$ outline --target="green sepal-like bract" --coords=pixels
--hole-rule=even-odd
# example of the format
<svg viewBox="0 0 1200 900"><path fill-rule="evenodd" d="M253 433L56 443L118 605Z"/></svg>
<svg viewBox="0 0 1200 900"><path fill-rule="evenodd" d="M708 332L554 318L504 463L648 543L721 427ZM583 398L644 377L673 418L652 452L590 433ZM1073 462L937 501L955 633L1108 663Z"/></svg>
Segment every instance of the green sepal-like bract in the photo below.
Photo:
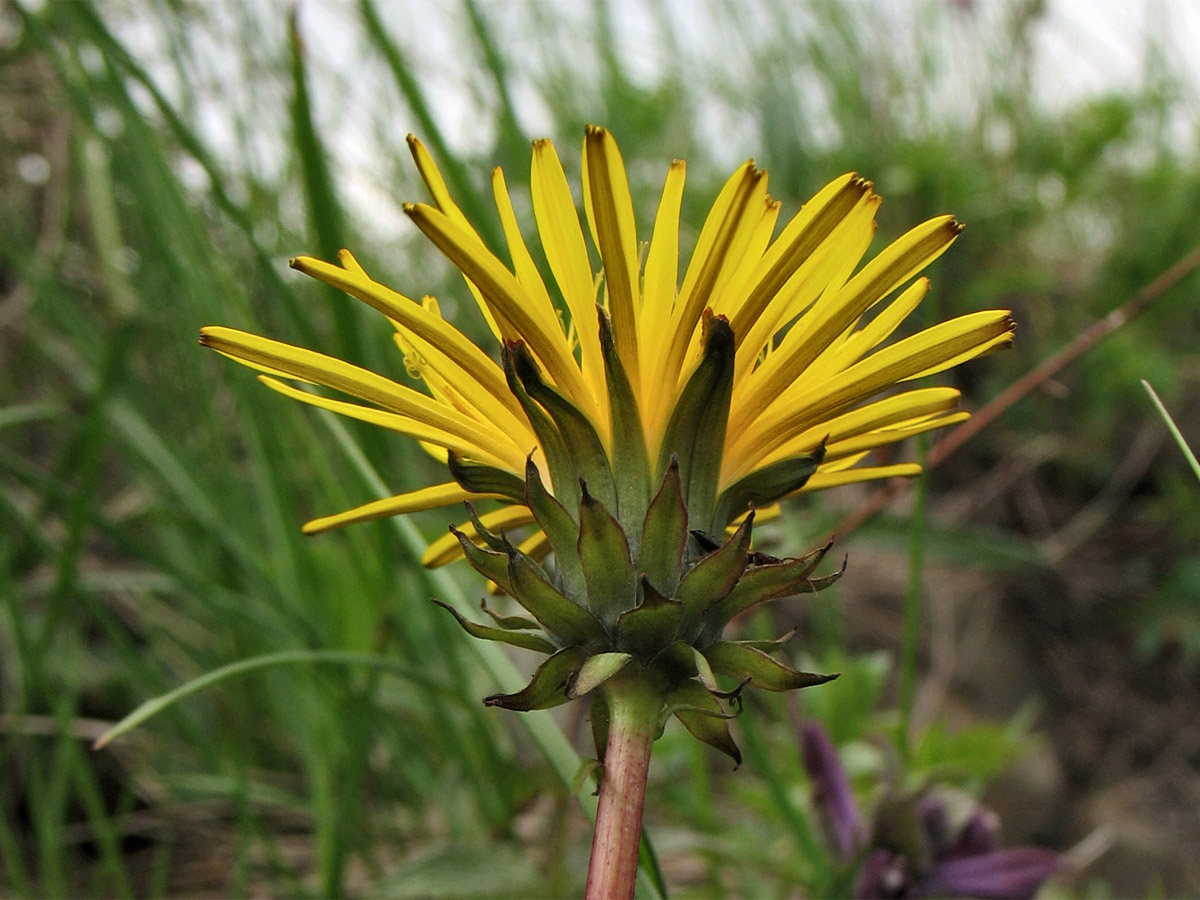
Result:
<svg viewBox="0 0 1200 900"><path fill-rule="evenodd" d="M791 457L769 465L739 480L724 490L717 501L716 521L727 521L742 510L755 506L761 506L774 502L803 487L815 472L826 454L823 441L809 456Z"/></svg>
<svg viewBox="0 0 1200 900"><path fill-rule="evenodd" d="M714 523L716 492L720 469L734 373L735 346L733 333L726 319L706 311L703 320L703 355L688 379L669 419L659 453L656 472L665 472L672 455L677 455L686 503L693 526L707 531L722 528L725 523Z"/></svg>
<svg viewBox="0 0 1200 900"><path fill-rule="evenodd" d="M585 483L581 488L580 520L577 545L587 591L588 607L611 630L619 615L635 605L637 594L637 581L628 543L621 526L600 501L591 496L588 487Z"/></svg>
<svg viewBox="0 0 1200 900"><path fill-rule="evenodd" d="M529 397L543 408L557 427L578 479L585 481L594 495L611 508L616 509L616 492L608 456L603 444L590 419L556 388L544 380L531 354L523 345L514 345L511 354L516 375ZM566 486L560 487L555 479L556 493L572 490Z"/></svg>
<svg viewBox="0 0 1200 900"><path fill-rule="evenodd" d="M693 681L684 681L673 688L666 697L665 708L668 714L672 713L694 737L728 755L740 766L742 759L740 751L730 732L727 720L735 715L724 710L718 700L700 683Z"/></svg>
<svg viewBox="0 0 1200 900"><path fill-rule="evenodd" d="M490 608L485 600L481 600L480 606L482 611L490 617L498 626L507 630L539 630L542 626L535 620L526 616L510 615L503 615Z"/></svg>
<svg viewBox="0 0 1200 900"><path fill-rule="evenodd" d="M474 506L470 501L466 501L464 504L476 535L485 546L494 551L503 553L507 553L507 544L503 535L496 535L483 525Z"/></svg>
<svg viewBox="0 0 1200 900"><path fill-rule="evenodd" d="M616 623L616 643L618 648L647 658L669 644L674 640L682 614L682 605L676 601L662 596L644 579L642 585L642 603L636 608L628 610L621 614Z"/></svg>
<svg viewBox="0 0 1200 900"><path fill-rule="evenodd" d="M634 658L628 653L614 651L595 654L588 658L568 687L568 692L571 697L578 697L588 694L622 670Z"/></svg>
<svg viewBox="0 0 1200 900"><path fill-rule="evenodd" d="M526 711L549 708L560 705L571 699L567 692L567 688L589 656L581 647L565 647L552 655L539 666L526 688L517 693L492 695L484 699L485 705L502 707L509 710Z"/></svg>
<svg viewBox="0 0 1200 900"><path fill-rule="evenodd" d="M466 490L476 494L497 494L519 502L524 502L524 484L521 479L510 472L470 460L450 451L447 458L447 465L453 479Z"/></svg>
<svg viewBox="0 0 1200 900"><path fill-rule="evenodd" d="M477 546L463 533L452 525L449 529L459 542L470 565L483 576L498 585L507 592L511 593L508 572L508 553Z"/></svg>
<svg viewBox="0 0 1200 900"><path fill-rule="evenodd" d="M645 431L635 396L617 350L608 316L602 307L597 306L600 342L609 396L612 471L617 497L617 518L629 538L631 554L636 557L640 549L641 528L649 501L648 492L651 483L648 454L643 436Z"/></svg>
<svg viewBox="0 0 1200 900"><path fill-rule="evenodd" d="M564 505L546 490L536 465L528 458L526 465L524 500L548 540L555 557L556 570L565 592L572 597L582 596L586 589L578 549L579 525Z"/></svg>
<svg viewBox="0 0 1200 900"><path fill-rule="evenodd" d="M582 645L602 646L606 639L604 628L598 619L588 610L557 590L536 564L525 555L513 550L509 558L509 580L513 597L552 634L559 638L564 645Z"/></svg>
<svg viewBox="0 0 1200 900"><path fill-rule="evenodd" d="M684 616L680 632L685 639L695 637L700 628L705 610L715 602L727 596L736 585L747 565L754 515L752 510L735 533L720 547L699 560L681 581L675 594L683 605Z"/></svg>
<svg viewBox="0 0 1200 900"><path fill-rule="evenodd" d="M475 638L504 643L521 648L550 655L556 651L556 646L539 634L525 630L512 630L475 623L465 618L447 603L434 599L433 602L450 612L466 632Z"/></svg>
<svg viewBox="0 0 1200 900"><path fill-rule="evenodd" d="M837 673L828 675L800 672L791 668L753 647L727 641L712 644L703 651L715 672L741 679L749 678L752 686L773 691L785 691L822 684L838 677Z"/></svg>
<svg viewBox="0 0 1200 900"><path fill-rule="evenodd" d="M502 349L502 361L507 383L525 413L546 457L550 478L559 499L573 515L578 508L577 477L575 466L562 435L553 421L544 409L530 397L517 373L517 358L528 356L528 351L521 342L506 342Z"/></svg>
<svg viewBox="0 0 1200 900"><path fill-rule="evenodd" d="M669 596L673 594L679 584L688 538L688 517L682 494L678 460L673 456L668 464L659 489L648 508L641 530L639 565L641 572L658 591Z"/></svg>
<svg viewBox="0 0 1200 900"><path fill-rule="evenodd" d="M790 594L811 592L804 589L815 581L809 577L829 549L828 544L800 558L780 560L746 568L738 582L726 596L715 601L706 614L703 635L709 641L715 639L734 616L762 603Z"/></svg>

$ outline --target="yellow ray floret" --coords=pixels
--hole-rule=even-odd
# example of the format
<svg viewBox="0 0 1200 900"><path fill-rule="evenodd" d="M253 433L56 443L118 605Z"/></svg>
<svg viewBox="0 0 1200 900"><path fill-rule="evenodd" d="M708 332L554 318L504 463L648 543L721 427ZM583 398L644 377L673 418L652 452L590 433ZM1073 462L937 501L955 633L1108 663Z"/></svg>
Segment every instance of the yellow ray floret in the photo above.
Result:
<svg viewBox="0 0 1200 900"><path fill-rule="evenodd" d="M471 494L453 481L382 499L336 514L308 521L303 527L304 533L311 535L352 524L390 516L410 513L460 504L466 500L494 498L494 495Z"/></svg>
<svg viewBox="0 0 1200 900"><path fill-rule="evenodd" d="M768 194L768 176L750 160L735 170L715 197L687 261L680 259L680 221L686 170L682 160L669 165L646 246L642 247L626 168L616 142L604 128L588 126L583 143L580 191L574 195L551 141L534 141L530 174L533 230L523 233L502 171L492 172L491 185L506 248L506 262L490 250L456 202L426 147L411 135L408 144L430 200L403 209L424 235L458 268L500 346L480 347L440 314L432 297L417 301L374 280L347 250L331 263L299 255L291 266L356 298L387 317L415 388L326 355L229 328L205 327L200 342L260 372L264 384L291 399L405 434L477 489L502 493L476 493L453 482L404 493L307 523L305 533L483 498L501 503L477 520L494 533L526 528L523 546L542 554L548 546L521 491L530 460L551 489L575 491L582 471L620 484L619 502L639 502L633 479L655 479L641 493L652 497L672 455L709 466L703 478L690 474L695 492L724 491L713 533L745 516L741 492L812 464L798 459L824 453L815 475L777 488L790 495L868 480L916 475L915 463L872 466L868 455L877 448L966 420L955 388L905 385L1012 343L1014 322L1004 309L970 313L898 339L894 338L931 288L921 273L955 242L963 227L949 215L918 224L867 260L881 198L871 182L851 172L833 180L790 218L780 219L782 205ZM462 555L458 538L448 533L432 543L423 562L439 566ZM777 514L779 497L767 493L758 520ZM330 388L358 402L322 396L309 388ZM458 529L471 540L483 540L468 521ZM700 421L714 423L696 442Z"/></svg>

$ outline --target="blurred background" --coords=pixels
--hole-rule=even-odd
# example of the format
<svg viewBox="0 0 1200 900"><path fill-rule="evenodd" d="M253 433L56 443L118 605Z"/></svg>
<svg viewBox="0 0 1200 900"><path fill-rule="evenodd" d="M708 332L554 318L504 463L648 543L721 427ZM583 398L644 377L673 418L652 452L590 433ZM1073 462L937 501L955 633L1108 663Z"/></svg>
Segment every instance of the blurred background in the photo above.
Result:
<svg viewBox="0 0 1200 900"><path fill-rule="evenodd" d="M430 482L431 464L409 441L348 424L340 431L195 343L202 324L240 326L406 377L386 323L369 310L288 270L288 256L351 247L373 276L409 295L436 294L445 313L483 342L487 331L451 269L405 219L400 203L426 196L403 141L410 130L427 141L463 210L499 245L487 176L499 164L526 221L530 138L553 137L575 185L583 124L605 123L618 137L644 226L672 157L686 158L685 248L729 170L753 155L787 215L828 180L852 168L872 178L884 198L875 249L925 217L952 211L969 229L934 267L924 323L989 306L1015 309L1018 346L949 373L976 409L1136 293L1200 242L1200 11L1190 2L932 1L718 3L621 0L586 2L15 2L0 4L0 893L13 896L554 896L581 892L590 832L544 739L549 727L591 756L585 709L534 718L484 709L478 699L495 689L476 647L428 597L483 589L463 565L437 578L419 569L420 538L385 521L305 540L302 521ZM754 697L733 729L747 756L742 769L670 727L655 750L646 823L673 897L811 895L820 824L800 759L797 722L813 715L831 730L865 808L885 789L937 777L985 800L1000 816L1006 841L1062 850L1068 865L1047 895L1093 897L1200 893L1200 553L1200 487L1138 382L1151 381L1192 446L1200 446L1200 278L1191 275L1166 292L838 544L850 568L835 590L764 613L801 629L792 660L844 676L796 698ZM259 668L188 697L101 752L90 742L138 704L229 663L283 650L310 662ZM767 550L795 554L817 543L872 493L850 486L793 504L764 538ZM901 661L905 615L921 626L907 670ZM897 714L903 671L917 673L910 714ZM444 532L444 514L415 518L426 538ZM379 653L392 665L344 664Z"/></svg>

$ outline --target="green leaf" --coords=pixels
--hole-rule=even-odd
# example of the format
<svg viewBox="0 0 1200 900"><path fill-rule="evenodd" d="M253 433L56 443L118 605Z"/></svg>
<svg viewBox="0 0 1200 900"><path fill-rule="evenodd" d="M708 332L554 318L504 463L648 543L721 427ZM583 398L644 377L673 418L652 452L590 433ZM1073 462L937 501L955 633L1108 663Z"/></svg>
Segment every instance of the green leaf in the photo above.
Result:
<svg viewBox="0 0 1200 900"><path fill-rule="evenodd" d="M757 605L779 597L795 593L813 593L840 577L840 571L834 575L816 579L809 577L833 544L831 542L799 558L793 558L747 568L734 588L705 613L704 635L707 640L715 639L734 616Z"/></svg>
<svg viewBox="0 0 1200 900"><path fill-rule="evenodd" d="M916 771L950 771L960 776L985 783L1000 774L1004 769L1027 751L1031 742L1027 734L1009 724L1002 725L987 723L965 727L951 732L944 721L937 720L922 732L913 751L912 765Z"/></svg>
<svg viewBox="0 0 1200 900"><path fill-rule="evenodd" d="M676 601L664 597L643 579L643 600L641 605L620 615L616 622L617 646L622 649L643 656L656 652L673 642L682 614L682 606Z"/></svg>
<svg viewBox="0 0 1200 900"><path fill-rule="evenodd" d="M697 562L683 578L675 594L683 606L683 620L680 633L686 638L694 636L701 624L705 611L728 595L746 570L754 516L752 511L735 532L723 545Z"/></svg>
<svg viewBox="0 0 1200 900"><path fill-rule="evenodd" d="M407 858L380 880L372 882L371 894L389 900L451 900L464 897L479 898L496 898L534 896L542 886L542 875L527 853L510 844L474 844L443 846L419 852L415 858Z"/></svg>
<svg viewBox="0 0 1200 900"><path fill-rule="evenodd" d="M525 555L514 549L510 552L508 569L512 596L552 634L564 644L571 645L604 643L606 636L603 627L593 614L561 593L549 582L536 564Z"/></svg>
<svg viewBox="0 0 1200 900"><path fill-rule="evenodd" d="M327 154L316 128L307 81L305 49L297 24L296 13L294 7L289 20L293 98L291 113L293 137L304 185L310 239L314 239L319 253L327 260L337 259L338 250L347 245L344 213L336 192L334 179L328 165ZM336 297L330 305L342 353L347 359L358 360L362 359L362 343L353 308L341 297ZM330 289L330 295L338 293Z"/></svg>
<svg viewBox="0 0 1200 900"><path fill-rule="evenodd" d="M706 648L703 652L715 672L742 680L748 678L755 687L775 691L785 691L822 684L838 677L837 673L829 675L799 672L775 660L762 651L732 642L717 642Z"/></svg>
<svg viewBox="0 0 1200 900"><path fill-rule="evenodd" d="M484 640L495 641L541 653L552 654L558 648L540 634L527 631L513 631L502 628L483 625L472 622L464 617L450 605L435 598L433 602L450 612L463 629L473 637Z"/></svg>
<svg viewBox="0 0 1200 900"><path fill-rule="evenodd" d="M614 626L619 615L635 606L637 599L637 581L626 537L618 522L599 501L591 496L587 485L583 484L578 539L578 553L587 590L589 608L609 628Z"/></svg>
<svg viewBox="0 0 1200 900"><path fill-rule="evenodd" d="M525 501L524 483L521 478L511 472L466 459L451 450L448 454L447 463L451 476L464 489L476 494L498 494L521 503Z"/></svg>
<svg viewBox="0 0 1200 900"><path fill-rule="evenodd" d="M718 523L732 520L753 506L762 506L772 503L801 488L816 471L825 454L824 442L811 455L788 458L764 467L739 480L722 492L717 504L717 511L715 519Z"/></svg>
<svg viewBox="0 0 1200 900"><path fill-rule="evenodd" d="M527 461L524 491L524 502L528 505L540 527L547 537L555 557L557 572L568 595L575 597L583 597L586 590L578 549L579 527L567 508L546 490L537 467L530 457Z"/></svg>
<svg viewBox="0 0 1200 900"><path fill-rule="evenodd" d="M479 547L452 524L449 529L459 542L470 565L480 574L498 585L508 593L512 593L508 572L508 553Z"/></svg>
<svg viewBox="0 0 1200 900"><path fill-rule="evenodd" d="M727 320L706 310L703 319L703 356L689 377L666 428L655 472L665 472L673 455L677 456L687 505L695 529L721 531L726 523L714 520L716 491L723 451L723 440L713 437L725 434L732 388L735 350L734 337Z"/></svg>
<svg viewBox="0 0 1200 900"><path fill-rule="evenodd" d="M677 458L672 455L658 492L650 504L642 528L639 557L639 568L653 586L664 595L673 596L678 586L687 544L687 509L683 499Z"/></svg>
<svg viewBox="0 0 1200 900"><path fill-rule="evenodd" d="M741 753L730 732L727 720L733 716L725 712L718 700L712 696L704 686L694 681L685 681L668 693L665 703L666 709L673 714L694 737L728 755L740 767L742 760Z"/></svg>
<svg viewBox="0 0 1200 900"><path fill-rule="evenodd" d="M566 647L552 655L538 667L528 685L521 691L511 694L497 694L486 697L483 702L488 706L496 706L515 711L526 711L549 708L563 704L571 699L566 692L567 685L573 680L589 655L581 647Z"/></svg>
<svg viewBox="0 0 1200 900"><path fill-rule="evenodd" d="M609 396L612 456L612 469L617 495L617 517L630 539L635 542L640 539L640 527L645 516L649 499L647 493L650 477L648 453L646 447L643 427L635 396L616 348L609 319L604 310L597 306L601 347ZM636 544L630 548L633 556L637 557L639 549Z"/></svg>
<svg viewBox="0 0 1200 900"><path fill-rule="evenodd" d="M428 689L451 694L449 688L389 657L337 650L296 650L265 654L234 662L201 675L170 691L146 701L110 728L95 741L93 748L99 750L118 737L137 727L155 715L177 702L227 678L258 669L277 665L327 663L342 665L362 665L391 671Z"/></svg>
<svg viewBox="0 0 1200 900"><path fill-rule="evenodd" d="M573 698L586 695L622 670L633 657L628 653L620 652L606 652L593 655L582 666L568 690L568 694Z"/></svg>
<svg viewBox="0 0 1200 900"><path fill-rule="evenodd" d="M568 456L572 462L577 477L584 480L596 496L610 508L616 508L616 493L607 453L591 421L558 389L544 381L533 357L523 344L515 344L511 353L515 374L530 397L544 408L560 432ZM556 494L560 499L562 495L556 479L555 484Z"/></svg>

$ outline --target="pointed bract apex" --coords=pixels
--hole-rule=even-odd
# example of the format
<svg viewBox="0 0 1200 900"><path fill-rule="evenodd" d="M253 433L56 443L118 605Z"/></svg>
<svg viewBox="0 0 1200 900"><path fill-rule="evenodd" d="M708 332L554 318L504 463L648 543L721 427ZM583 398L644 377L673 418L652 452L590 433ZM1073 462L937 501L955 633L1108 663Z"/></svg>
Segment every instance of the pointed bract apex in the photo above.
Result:
<svg viewBox="0 0 1200 900"><path fill-rule="evenodd" d="M458 484L466 490L479 495L496 494L521 503L524 499L524 482L515 473L479 463L465 458L453 451L447 451L447 465L451 475Z"/></svg>
<svg viewBox="0 0 1200 900"><path fill-rule="evenodd" d="M487 706L496 706L515 711L527 711L550 708L567 702L571 699L566 691L568 685L580 670L587 658L587 654L579 647L568 647L556 652L539 666L528 685L521 691L511 694L497 694L486 697L483 702Z"/></svg>

